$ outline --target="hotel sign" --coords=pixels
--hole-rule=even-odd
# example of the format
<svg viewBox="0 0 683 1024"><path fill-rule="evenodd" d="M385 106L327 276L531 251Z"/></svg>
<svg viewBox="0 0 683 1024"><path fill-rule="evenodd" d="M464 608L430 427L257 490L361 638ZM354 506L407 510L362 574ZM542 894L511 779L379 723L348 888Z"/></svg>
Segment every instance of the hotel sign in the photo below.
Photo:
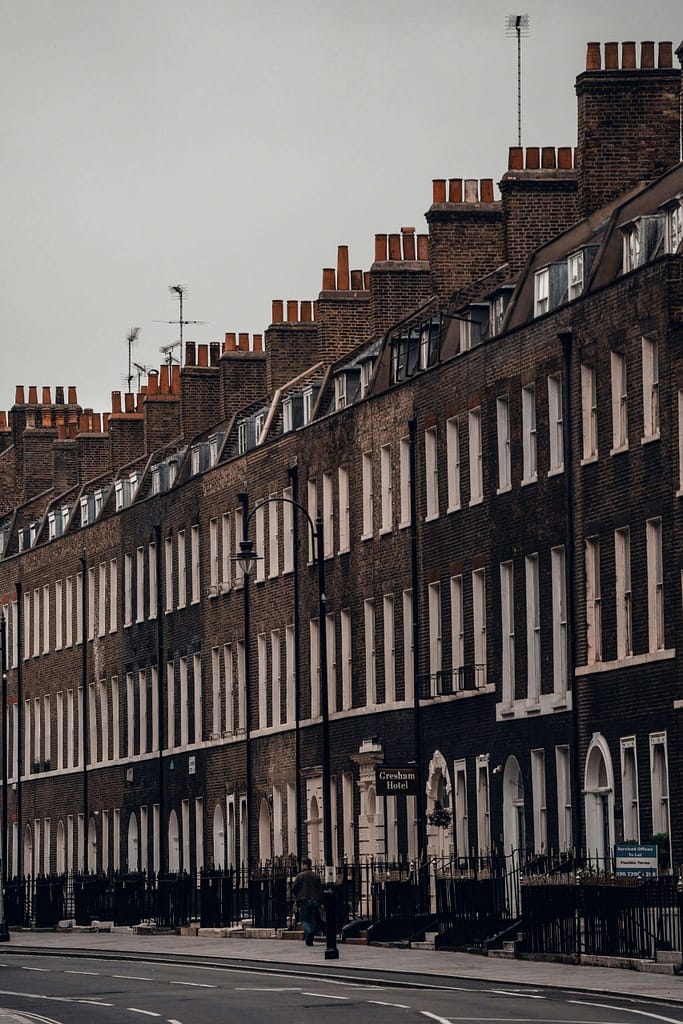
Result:
<svg viewBox="0 0 683 1024"><path fill-rule="evenodd" d="M417 771L414 766L402 767L394 767L378 766L376 770L376 791L378 796L409 795L417 795Z"/></svg>

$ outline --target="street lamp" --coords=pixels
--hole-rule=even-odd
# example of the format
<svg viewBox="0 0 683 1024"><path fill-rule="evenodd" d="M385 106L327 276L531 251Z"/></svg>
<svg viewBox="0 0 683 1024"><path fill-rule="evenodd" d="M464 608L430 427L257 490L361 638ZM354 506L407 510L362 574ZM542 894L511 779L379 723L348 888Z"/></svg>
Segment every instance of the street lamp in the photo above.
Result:
<svg viewBox="0 0 683 1024"><path fill-rule="evenodd" d="M10 937L5 914L5 901L4 894L6 878L7 830L8 765L7 744L7 640L8 633L6 609L3 604L0 608L0 638L1 652L0 661L2 712L1 716L2 732L2 841L0 847L0 942L9 941Z"/></svg>
<svg viewBox="0 0 683 1024"><path fill-rule="evenodd" d="M303 514L309 526L314 546L318 571L319 646L319 674L321 694L322 743L323 835L325 870L326 949L324 959L337 959L339 955L336 930L336 896L334 886L336 879L335 862L332 846L330 747L327 663L326 608L323 535L323 521L319 515L314 522L306 508L294 500L283 496L273 496L259 501L243 519L243 538L240 544L240 553L235 558L245 577L245 612L249 613L247 580L260 556L255 552L253 542L248 539L249 523L258 509L272 503L289 505ZM247 694L249 689L249 638L247 634L249 622L245 620L245 669ZM247 508L246 495L243 495L243 508ZM248 821L251 821L251 808L248 807ZM250 734L247 726L247 739ZM247 718L249 709L247 700Z"/></svg>

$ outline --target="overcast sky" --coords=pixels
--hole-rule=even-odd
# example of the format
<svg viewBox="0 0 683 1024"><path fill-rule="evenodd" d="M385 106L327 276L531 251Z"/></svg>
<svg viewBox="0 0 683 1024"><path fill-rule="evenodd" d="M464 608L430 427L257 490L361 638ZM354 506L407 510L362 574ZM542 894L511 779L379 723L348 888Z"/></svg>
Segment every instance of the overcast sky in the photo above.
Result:
<svg viewBox="0 0 683 1024"><path fill-rule="evenodd" d="M186 339L221 340L226 331L261 332L270 322L271 299L311 299L321 290L321 267L335 265L337 244L349 244L351 267L369 268L375 232L396 232L405 224L423 230L434 177L500 177L506 168L508 146L516 144L516 43L504 33L506 14L529 13L531 33L523 42L523 144L575 145L576 137L574 79L584 69L587 40L672 40L676 48L683 35L680 0L571 0L527 0L521 10L499 0L185 0L0 0L0 94L2 110L0 248L2 307L0 409L12 406L15 385L77 385L80 404L106 412L112 390L125 389L128 330L141 328L133 357L146 367L160 364L160 346L176 340L177 328L153 322L178 317L168 286L180 282L189 288L185 316L208 323L186 329Z"/></svg>

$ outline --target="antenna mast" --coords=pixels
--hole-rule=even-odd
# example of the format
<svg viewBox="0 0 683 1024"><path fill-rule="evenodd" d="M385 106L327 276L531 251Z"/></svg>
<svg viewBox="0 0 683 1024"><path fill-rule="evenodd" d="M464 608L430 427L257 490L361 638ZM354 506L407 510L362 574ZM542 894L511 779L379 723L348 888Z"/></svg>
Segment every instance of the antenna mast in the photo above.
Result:
<svg viewBox="0 0 683 1024"><path fill-rule="evenodd" d="M129 394L132 390L133 375L132 368L132 350L133 346L136 341L139 334L139 328L136 327L131 329L127 337L128 351L128 372L127 381Z"/></svg>
<svg viewBox="0 0 683 1024"><path fill-rule="evenodd" d="M526 13L522 15L508 15L506 18L506 35L511 36L516 34L517 42L517 80L518 146L522 146L521 113L521 37L528 37L529 31L529 17Z"/></svg>
<svg viewBox="0 0 683 1024"><path fill-rule="evenodd" d="M184 336L183 335L183 329L185 325L194 325L207 323L204 321L188 320L184 319L184 299L187 289L184 285L177 284L169 286L169 292L177 297L179 302L179 316L178 320L170 321L155 321L155 323L165 323L179 325L179 340L168 345L160 347L160 351L167 357L169 367L175 359L182 366ZM180 348L180 354L178 358L173 356L173 350L178 347Z"/></svg>

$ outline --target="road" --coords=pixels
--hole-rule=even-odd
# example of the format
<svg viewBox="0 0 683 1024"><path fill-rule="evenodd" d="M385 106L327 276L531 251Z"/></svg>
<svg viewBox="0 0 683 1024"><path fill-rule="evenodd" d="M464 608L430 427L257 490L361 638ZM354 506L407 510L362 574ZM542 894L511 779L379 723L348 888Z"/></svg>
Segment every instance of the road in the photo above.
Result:
<svg viewBox="0 0 683 1024"><path fill-rule="evenodd" d="M683 1006L568 991L455 980L451 982L428 977L398 975L388 971L367 974L311 963L310 969L283 964L171 962L162 958L104 958L16 953L0 950L0 1024L52 1024L140 1024L145 1019L167 1024L221 1024L232 1021L249 1024L312 1024L324 1017L340 1024L367 1019L374 1024L475 1024L547 1024L652 1024L656 1021L683 1024Z"/></svg>

